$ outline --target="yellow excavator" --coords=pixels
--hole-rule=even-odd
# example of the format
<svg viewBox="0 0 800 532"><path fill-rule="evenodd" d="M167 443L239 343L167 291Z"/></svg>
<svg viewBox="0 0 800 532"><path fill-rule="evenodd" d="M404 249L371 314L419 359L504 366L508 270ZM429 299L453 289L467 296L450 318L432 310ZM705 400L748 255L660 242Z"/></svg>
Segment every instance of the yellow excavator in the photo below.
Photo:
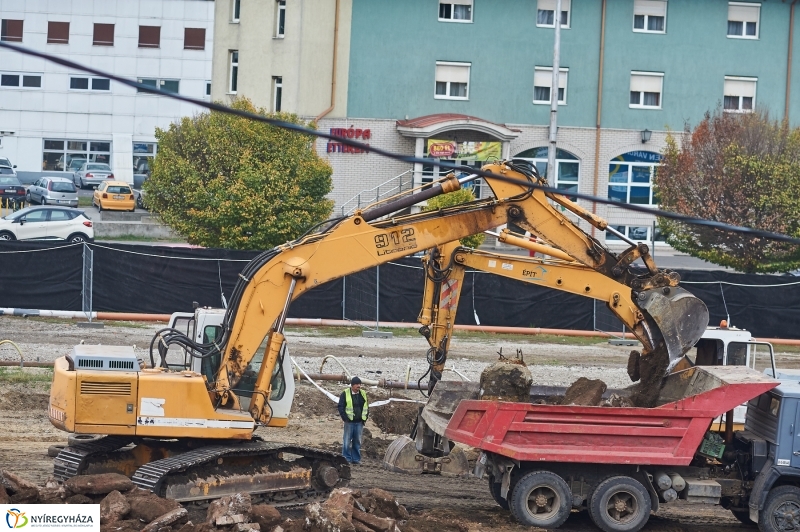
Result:
<svg viewBox="0 0 800 532"><path fill-rule="evenodd" d="M614 255L553 205L569 210L599 230L613 230L603 220L559 194L545 192L534 185L547 185L531 164L507 161L483 167L495 177L483 177L495 197L436 211L402 215L411 206L471 183L478 175L449 175L444 179L371 206L257 256L241 272L227 309L197 309L192 318L159 332L151 344L151 364L141 364L130 347L80 346L56 361L49 405L49 418L57 428L79 435L100 435L94 439L68 445L55 459L54 474L58 478L105 471L118 471L130 476L136 485L181 501L212 499L243 490L277 506L307 503L348 482L351 470L340 454L264 441L254 433L258 426L284 427L288 422L294 387L283 329L289 305L306 291L337 278L512 222L530 232L585 267L628 288L620 301L635 300L637 310L630 315L630 328L644 344L642 359L661 376L670 360L678 359L700 338L708 320L704 303L679 287L679 275L656 268L645 245L633 245L620 255ZM170 345L185 353L183 364L170 359ZM640 256L648 268L642 273L629 265Z"/></svg>

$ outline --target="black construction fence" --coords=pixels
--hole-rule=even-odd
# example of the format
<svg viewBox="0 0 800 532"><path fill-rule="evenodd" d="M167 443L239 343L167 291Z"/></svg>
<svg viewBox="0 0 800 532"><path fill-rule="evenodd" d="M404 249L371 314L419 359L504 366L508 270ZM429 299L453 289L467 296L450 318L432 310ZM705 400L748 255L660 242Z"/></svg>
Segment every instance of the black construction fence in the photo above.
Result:
<svg viewBox="0 0 800 532"><path fill-rule="evenodd" d="M256 252L184 247L93 243L93 311L167 313L192 310L194 301L203 306L222 307L232 291L239 273ZM420 309L424 276L419 259L411 256L322 285L301 296L290 308L290 318L348 319L365 326L375 326L376 322L415 322ZM728 318L731 324L750 330L756 337L800 339L800 279L792 276L738 274L725 271L679 270L683 286L702 299L709 307L711 325ZM597 329L596 304L590 299L481 272L468 271L465 278L456 321L461 324L588 330ZM2 242L0 246L0 308L82 311L83 244L28 242Z"/></svg>

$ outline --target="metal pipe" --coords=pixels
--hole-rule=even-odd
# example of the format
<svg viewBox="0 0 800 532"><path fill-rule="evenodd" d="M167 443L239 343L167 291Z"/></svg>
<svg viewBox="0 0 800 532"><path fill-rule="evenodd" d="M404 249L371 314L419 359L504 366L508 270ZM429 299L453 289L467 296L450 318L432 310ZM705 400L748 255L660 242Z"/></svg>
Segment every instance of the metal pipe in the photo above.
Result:
<svg viewBox="0 0 800 532"><path fill-rule="evenodd" d="M278 319L275 330L278 332L282 333L287 318L289 306L292 300L293 294L297 281L296 277L292 277L287 297L285 302L284 307Z"/></svg>
<svg viewBox="0 0 800 532"><path fill-rule="evenodd" d="M385 388L400 389L407 389L420 390L418 383L407 383L400 381L396 381L384 379L373 380L371 379L362 378L362 384L370 386L376 386ZM343 374L330 374L308 373L307 376L313 380L319 380L339 382L343 384L348 384L348 378Z"/></svg>
<svg viewBox="0 0 800 532"><path fill-rule="evenodd" d="M791 79L792 67L793 45L794 17L795 5L798 0L793 0L790 6L790 14L788 46L786 83L785 98L785 107L784 118L788 125L790 110Z"/></svg>
<svg viewBox="0 0 800 532"><path fill-rule="evenodd" d="M622 233L618 231L611 226L610 225L606 227L606 231L610 232L610 233L614 234L623 240L636 247L637 243L632 240Z"/></svg>
<svg viewBox="0 0 800 532"><path fill-rule="evenodd" d="M340 5L340 0L335 0L335 7L334 30L333 48L332 69L331 96L331 103L329 107L317 116L315 117L314 122L317 123L334 109L335 104L337 77L338 40Z"/></svg>
<svg viewBox="0 0 800 532"><path fill-rule="evenodd" d="M725 435L724 437L725 443L731 443L733 440L734 411L733 409L732 409L725 413Z"/></svg>
<svg viewBox="0 0 800 532"><path fill-rule="evenodd" d="M24 367L47 368L54 368L54 362L29 362L19 361L21 362L0 360L0 367Z"/></svg>
<svg viewBox="0 0 800 532"><path fill-rule="evenodd" d="M600 162L601 124L602 112L602 93L603 89L604 55L605 34L606 18L606 0L602 0L601 11L601 26L600 37L599 58L598 81L596 123L595 154L593 189L593 196L598 196L598 186ZM592 213L596 214L597 206L597 202L592 202ZM595 235L595 227L592 225L591 233L594 238Z"/></svg>
<svg viewBox="0 0 800 532"><path fill-rule="evenodd" d="M439 195L457 190L466 183L476 179L480 176L474 174L457 179L457 184L450 180L441 181L433 184L429 188L397 199L378 206L362 213L362 218L368 222L412 206L416 204Z"/></svg>
<svg viewBox="0 0 800 532"><path fill-rule="evenodd" d="M560 82L560 45L561 23L561 12L562 0L556 0L554 19L554 41L551 88L550 93L551 104L549 133L547 174L548 182L554 187L557 179L556 156L558 95Z"/></svg>

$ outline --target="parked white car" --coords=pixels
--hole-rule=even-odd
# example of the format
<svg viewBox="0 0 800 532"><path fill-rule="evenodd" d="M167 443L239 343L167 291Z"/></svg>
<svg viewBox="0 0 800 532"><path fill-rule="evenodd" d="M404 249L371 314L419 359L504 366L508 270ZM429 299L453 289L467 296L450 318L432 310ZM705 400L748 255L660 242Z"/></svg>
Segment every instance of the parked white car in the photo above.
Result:
<svg viewBox="0 0 800 532"><path fill-rule="evenodd" d="M0 241L23 240L66 240L73 243L90 242L94 240L94 231L92 222L82 211L63 207L47 206L37 206L24 208L0 219Z"/></svg>

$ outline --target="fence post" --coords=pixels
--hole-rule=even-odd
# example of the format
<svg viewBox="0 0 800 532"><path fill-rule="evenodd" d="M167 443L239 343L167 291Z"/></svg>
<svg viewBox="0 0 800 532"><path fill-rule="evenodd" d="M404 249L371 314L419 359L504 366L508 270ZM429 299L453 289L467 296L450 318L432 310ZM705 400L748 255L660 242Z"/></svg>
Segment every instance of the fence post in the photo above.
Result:
<svg viewBox="0 0 800 532"><path fill-rule="evenodd" d="M92 307L93 261L93 251L85 242L83 245L83 272L82 295L82 311L86 316L89 322L92 323Z"/></svg>

